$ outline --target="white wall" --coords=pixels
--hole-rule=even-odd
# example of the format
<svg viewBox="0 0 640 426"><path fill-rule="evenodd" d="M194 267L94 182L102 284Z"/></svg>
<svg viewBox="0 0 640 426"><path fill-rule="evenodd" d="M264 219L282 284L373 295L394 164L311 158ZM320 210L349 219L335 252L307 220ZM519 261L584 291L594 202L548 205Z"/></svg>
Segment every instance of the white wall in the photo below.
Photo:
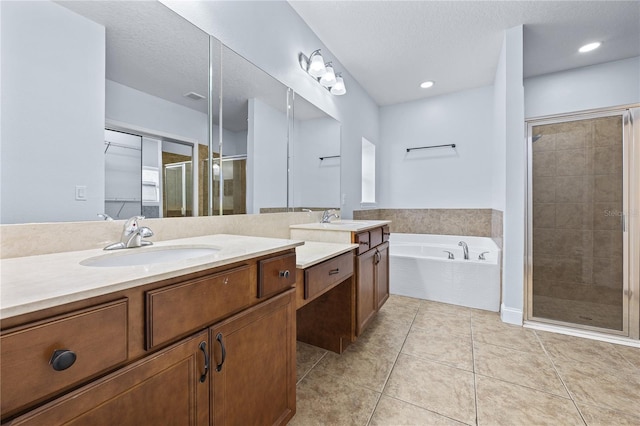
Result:
<svg viewBox="0 0 640 426"><path fill-rule="evenodd" d="M1 130L1 186L2 202L0 214L3 223L84 220L93 220L104 208L104 99L105 31L103 27L51 2L0 2L1 14L2 69ZM86 186L87 201L75 201L75 189L77 185Z"/></svg>
<svg viewBox="0 0 640 426"><path fill-rule="evenodd" d="M505 208L506 184L506 110L507 83L506 78L506 46L503 39L503 44L496 69L493 88L494 92L493 96L494 100L493 115L493 138L492 149L493 155L492 162L493 166L492 179L492 208L504 212Z"/></svg>
<svg viewBox="0 0 640 426"><path fill-rule="evenodd" d="M530 118L555 114L636 103L640 103L640 56L617 61L529 78L524 81L525 93L525 116Z"/></svg>
<svg viewBox="0 0 640 426"><path fill-rule="evenodd" d="M294 127L294 138L292 146L293 164L293 207L330 207L339 208L340 202L340 169L341 163L340 158L327 158L321 161L320 157L340 155L340 124L333 118L319 118L302 121L296 120Z"/></svg>
<svg viewBox="0 0 640 426"><path fill-rule="evenodd" d="M286 115L258 99L249 99L247 151L247 213L259 213L262 207L286 207L287 197L287 120Z"/></svg>
<svg viewBox="0 0 640 426"><path fill-rule="evenodd" d="M505 114L505 133L506 137L505 154L505 194L503 254L503 278L501 316L503 321L515 324L522 324L524 300L525 224L525 179L526 171L524 111L523 66L523 27L521 25L505 31L503 46L505 53L505 71L504 75L505 103L503 110Z"/></svg>
<svg viewBox="0 0 640 426"><path fill-rule="evenodd" d="M342 206L343 217L348 218L352 216L352 210L360 208L360 160L361 138L365 137L374 143L378 143L378 106L333 56L330 51L286 2L262 1L185 2L172 0L162 0L162 2L280 81L294 90L322 110L342 123L341 170L342 192L346 194L346 204ZM298 55L302 52L307 55L318 48L322 49L324 59L333 61L336 70L342 71L347 90L346 95L336 97L332 95L301 69L298 63Z"/></svg>
<svg viewBox="0 0 640 426"><path fill-rule="evenodd" d="M380 108L380 146L376 152L382 167L377 179L378 206L384 208L490 208L492 204L492 129L493 88L489 86ZM456 144L455 150L447 147L406 152L406 148L419 147L445 144Z"/></svg>
<svg viewBox="0 0 640 426"><path fill-rule="evenodd" d="M106 80L106 115L107 119L138 126L147 129L179 136L197 141L201 144L208 144L207 114L182 106L148 94L110 80Z"/></svg>

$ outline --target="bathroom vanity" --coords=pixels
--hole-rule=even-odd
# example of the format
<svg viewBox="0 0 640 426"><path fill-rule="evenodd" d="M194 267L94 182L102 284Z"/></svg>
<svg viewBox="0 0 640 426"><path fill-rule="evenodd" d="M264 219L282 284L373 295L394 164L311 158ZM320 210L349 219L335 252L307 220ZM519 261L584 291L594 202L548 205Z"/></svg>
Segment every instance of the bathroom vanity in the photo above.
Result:
<svg viewBox="0 0 640 426"><path fill-rule="evenodd" d="M355 338L356 291L354 277L354 254L357 244L305 242L305 245L296 248L297 262L296 298L297 316L297 340L341 354Z"/></svg>
<svg viewBox="0 0 640 426"><path fill-rule="evenodd" d="M388 225L390 221L379 220L375 221L338 221L327 223L313 223L290 226L291 237L295 239L303 239L307 241L315 241L335 243L354 243L357 247L354 267L355 309L355 328L353 336L353 340L363 332L373 319L378 311L388 299L389 293L389 252L388 248L389 230Z"/></svg>
<svg viewBox="0 0 640 426"><path fill-rule="evenodd" d="M79 263L103 255L99 249L2 260L3 283L1 351L2 365L2 424L22 425L75 423L95 425L138 424L286 424L295 414L295 384L296 246L303 244L299 241L228 235L213 235L158 243L153 250L174 247L213 247L219 250L214 254L179 261L121 267L84 266ZM123 257L129 253L113 253Z"/></svg>

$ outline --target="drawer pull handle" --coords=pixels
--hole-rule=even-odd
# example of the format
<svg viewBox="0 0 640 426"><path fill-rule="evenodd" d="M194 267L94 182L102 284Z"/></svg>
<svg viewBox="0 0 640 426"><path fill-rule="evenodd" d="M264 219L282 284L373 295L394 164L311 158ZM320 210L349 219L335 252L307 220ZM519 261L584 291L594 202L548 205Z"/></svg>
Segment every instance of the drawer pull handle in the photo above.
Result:
<svg viewBox="0 0 640 426"><path fill-rule="evenodd" d="M199 383L204 383L206 380L210 366L210 362L209 355L206 349L206 342L202 341L199 346L199 349L203 352L204 356L204 371L199 380L201 382Z"/></svg>
<svg viewBox="0 0 640 426"><path fill-rule="evenodd" d="M289 270L285 270L283 271L279 271L279 275L280 277L289 278L290 274L290 272Z"/></svg>
<svg viewBox="0 0 640 426"><path fill-rule="evenodd" d="M216 340L220 343L221 349L221 363L216 365L216 371L219 372L221 371L226 358L226 351L225 346L223 341L223 337L221 333L217 333Z"/></svg>
<svg viewBox="0 0 640 426"><path fill-rule="evenodd" d="M379 251L376 250L375 257L374 256L375 262L376 265L380 263L381 259L381 255L380 255Z"/></svg>
<svg viewBox="0 0 640 426"><path fill-rule="evenodd" d="M364 245L369 246L369 242L367 241L363 241L358 243L361 245Z"/></svg>
<svg viewBox="0 0 640 426"><path fill-rule="evenodd" d="M334 269L329 271L329 275L334 275L339 273L339 268Z"/></svg>
<svg viewBox="0 0 640 426"><path fill-rule="evenodd" d="M49 362L52 367L55 371L62 371L67 369L72 366L75 362L77 357L73 351L64 349L62 350L55 350Z"/></svg>

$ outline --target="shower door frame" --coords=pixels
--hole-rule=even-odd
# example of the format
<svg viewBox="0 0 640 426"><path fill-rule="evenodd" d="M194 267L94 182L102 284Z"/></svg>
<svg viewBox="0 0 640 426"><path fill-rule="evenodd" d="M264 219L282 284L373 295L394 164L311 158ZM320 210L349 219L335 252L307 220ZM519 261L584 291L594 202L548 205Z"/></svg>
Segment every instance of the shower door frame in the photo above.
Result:
<svg viewBox="0 0 640 426"><path fill-rule="evenodd" d="M525 322L529 322L579 330L597 337L603 334L636 340L640 339L640 136L640 105L634 104L610 108L606 108L531 118L526 120L526 163L527 167L526 194L526 241L525 312ZM532 131L533 127L545 125L615 116L620 116L623 121L623 207L622 225L623 229L623 324L622 331L533 316L533 199L532 190L533 178Z"/></svg>

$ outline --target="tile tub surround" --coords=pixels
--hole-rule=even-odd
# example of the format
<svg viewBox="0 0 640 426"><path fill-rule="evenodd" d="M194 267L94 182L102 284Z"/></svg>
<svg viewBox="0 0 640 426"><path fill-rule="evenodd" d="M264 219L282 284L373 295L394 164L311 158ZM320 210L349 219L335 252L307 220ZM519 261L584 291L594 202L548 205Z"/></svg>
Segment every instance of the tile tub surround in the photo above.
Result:
<svg viewBox="0 0 640 426"><path fill-rule="evenodd" d="M451 305L391 295L375 320L356 343L339 356L299 341L297 347L297 413L290 425L306 425L349 424L366 426L383 425L624 425L640 425L640 392L640 349L534 330L502 323L498 314Z"/></svg>
<svg viewBox="0 0 640 426"><path fill-rule="evenodd" d="M445 235L457 235L491 237L501 249L502 245L502 211L487 209L372 209L354 211L354 220L391 220L390 231L394 233L432 234Z"/></svg>
<svg viewBox="0 0 640 426"><path fill-rule="evenodd" d="M0 255L2 259L62 252L103 248L109 244L119 240L125 220L97 221L23 224L0 225ZM155 235L147 240L154 242L217 234L228 234L288 239L290 225L320 221L322 212L305 213L282 213L251 215L241 215L177 218L147 219L140 221L140 225L150 227Z"/></svg>

